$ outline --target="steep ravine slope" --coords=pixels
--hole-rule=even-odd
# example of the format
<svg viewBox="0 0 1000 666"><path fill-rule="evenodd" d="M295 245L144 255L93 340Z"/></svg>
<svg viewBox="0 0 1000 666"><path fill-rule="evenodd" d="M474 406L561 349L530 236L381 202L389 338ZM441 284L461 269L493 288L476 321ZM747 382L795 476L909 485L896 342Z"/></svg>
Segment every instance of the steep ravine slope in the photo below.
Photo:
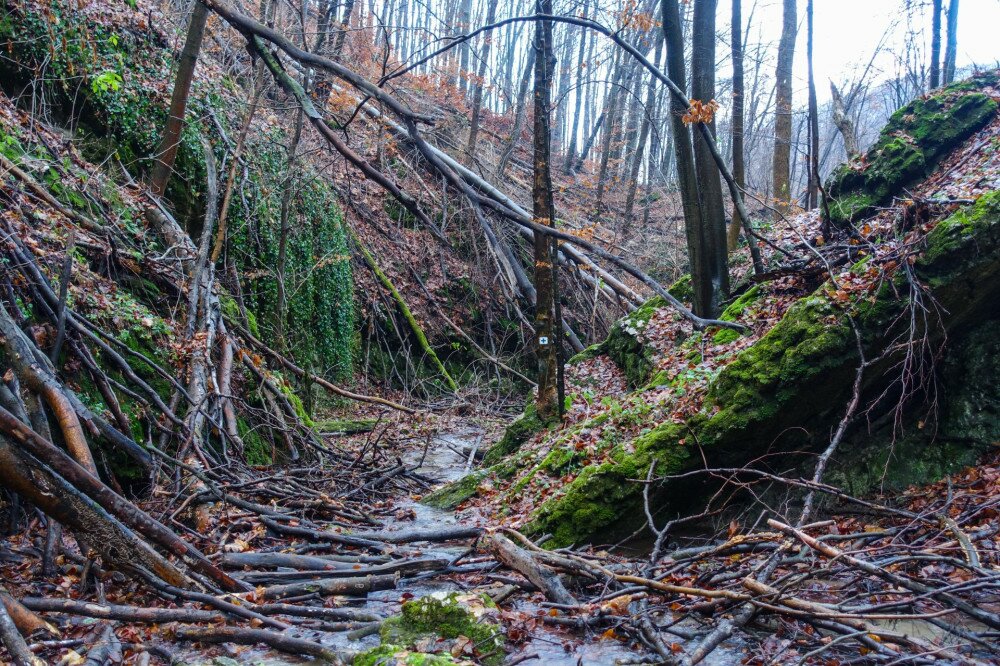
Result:
<svg viewBox="0 0 1000 666"><path fill-rule="evenodd" d="M818 215L802 215L788 224L787 251L822 256L823 260L747 289L723 315L752 327L752 334L741 338L728 331L693 332L656 300L619 323L606 342L578 357L571 371L573 405L563 426L535 435L541 426L528 410L486 457L490 466L428 498L431 503L454 506L470 497L534 534L552 534L551 546L624 535L644 522L641 479L688 473L702 467L738 467L750 463L811 477L815 453L823 450L850 405L862 351L864 359L859 406L827 478L857 492L934 478L971 461L1000 437L1000 391L992 336L1000 311L994 292L1000 283L1000 148L997 137L997 75L994 71L915 101L895 114L871 152L837 172L830 189L846 197L870 197L870 203L855 212L853 226L837 238L823 243ZM694 507L719 486L696 474L656 486L654 510L669 517ZM902 145L921 165L898 158Z"/></svg>

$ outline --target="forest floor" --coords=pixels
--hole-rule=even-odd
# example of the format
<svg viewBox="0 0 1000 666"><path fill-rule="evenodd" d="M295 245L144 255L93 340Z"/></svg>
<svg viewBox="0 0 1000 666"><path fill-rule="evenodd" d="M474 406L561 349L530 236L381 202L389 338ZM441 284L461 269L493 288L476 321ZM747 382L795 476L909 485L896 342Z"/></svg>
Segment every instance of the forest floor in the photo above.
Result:
<svg viewBox="0 0 1000 666"><path fill-rule="evenodd" d="M78 664L104 645L123 663L145 663L144 652L174 663L306 663L303 654L336 663L377 647L379 631L404 603L430 595L465 600L484 594L498 602L476 621L502 625L510 652L506 663L569 664L651 663L659 660L652 645L681 658L711 638L718 644L705 664L842 663L844 643L802 621L847 625L868 644L859 654L939 655L950 663L995 663L988 627L962 616L948 601L902 587L890 577L922 560L918 579L942 581L955 595L981 584L1000 563L1000 453L943 481L899 496L849 500L840 511L800 530L783 525L748 530L733 524L725 534L678 537L653 561L603 546L542 552L493 517L474 510L453 513L423 506L418 500L432 485L462 477L491 427L456 416L412 429L395 419L361 423L368 433L326 435L327 444L351 458L372 462L356 470L310 469L261 470L226 484L227 501L207 506L209 529L197 535L175 518L185 507L171 505L166 491L143 508L187 534L212 560L255 588L252 592L208 598L193 595L170 602L136 581L74 561L67 547L53 576L40 575L41 543L14 537L0 553L0 572L12 594L55 626L37 632L32 649L48 663ZM406 649L480 662L490 656L463 636L437 637L432 632ZM555 602L548 582L531 579L548 566L570 573L570 601ZM741 602L753 599L760 614L746 634L716 636L718 628L739 620ZM772 585L752 586L753 576L779 551L793 554L779 564ZM526 560L508 560L491 540L504 537ZM982 640L971 661L952 650ZM343 490L347 473L367 498ZM793 597L774 589L802 581ZM983 603L981 612L994 616L1000 607ZM859 562L879 562L877 571L864 568Z"/></svg>

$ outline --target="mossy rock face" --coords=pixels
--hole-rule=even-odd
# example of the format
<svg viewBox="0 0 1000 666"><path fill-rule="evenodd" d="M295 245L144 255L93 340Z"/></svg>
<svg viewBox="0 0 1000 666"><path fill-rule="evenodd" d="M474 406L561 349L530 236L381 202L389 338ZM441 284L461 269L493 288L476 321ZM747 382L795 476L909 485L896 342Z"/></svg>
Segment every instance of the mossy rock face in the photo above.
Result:
<svg viewBox="0 0 1000 666"><path fill-rule="evenodd" d="M546 427L546 423L537 415L534 402L529 398L523 414L508 425L501 439L488 450L484 457L484 463L488 465L498 463L505 457L517 452L525 442Z"/></svg>
<svg viewBox="0 0 1000 666"><path fill-rule="evenodd" d="M736 322L752 308L753 304L764 294L759 285L755 285L741 295L726 308L720 316L720 320ZM715 334L712 338L713 343L717 345L722 345L731 343L740 337L740 332L730 329L722 329Z"/></svg>
<svg viewBox="0 0 1000 666"><path fill-rule="evenodd" d="M605 342L595 344L591 345L567 360L567 365L574 365L603 355L606 353L605 346Z"/></svg>
<svg viewBox="0 0 1000 666"><path fill-rule="evenodd" d="M657 475L683 472L707 459L710 465L740 466L769 450L807 451L822 448L849 400L859 359L856 339L846 311L820 291L793 304L779 323L720 372L710 387L703 411L681 424L666 422L612 452L612 461L587 468L537 509L526 530L534 534L551 533L553 548L583 542L597 535L618 535L643 523L641 480L654 462ZM891 482L897 484L929 479L970 461L981 448L1000 438L1000 344L993 335L1000 310L995 294L1000 282L1000 192L993 192L938 224L927 238L927 252L914 263L917 274L930 286L944 320L927 333L933 342L947 330L950 338L958 338L985 320L992 322L953 350L958 369L945 373L942 395L954 394L954 400L944 399L944 421L939 432L949 440L936 445L930 437L906 437L891 459L889 441L862 435L841 466L840 479L851 478L853 491L880 484L889 463ZM878 358L899 332L893 325L908 305L887 282L872 301L859 300L849 310L859 330L867 359ZM864 390L876 396L891 382L897 357L892 354L864 375ZM676 486L657 499L671 507L682 507L697 499L696 493L676 491ZM748 294L730 307L734 309L749 307L754 295ZM896 455L906 458L898 466Z"/></svg>
<svg viewBox="0 0 1000 666"><path fill-rule="evenodd" d="M524 529L530 534L552 534L545 546L555 548L584 543L595 534L625 534L643 520L641 489L634 481L645 477L651 464L655 461L655 475L671 474L684 468L693 451L683 444L685 426L668 422L649 431L634 441L630 447L618 446L611 454L612 461L585 468L576 479L543 504Z"/></svg>
<svg viewBox="0 0 1000 666"><path fill-rule="evenodd" d="M638 387L647 383L653 370L652 349L638 338L657 310L667 306L666 300L659 296L655 296L631 313L613 325L607 339L603 344L604 351L622 371L631 386Z"/></svg>
<svg viewBox="0 0 1000 666"><path fill-rule="evenodd" d="M684 274L673 283L667 290L670 294L679 300L690 303L694 295L693 288L691 284L691 274Z"/></svg>
<svg viewBox="0 0 1000 666"><path fill-rule="evenodd" d="M877 206L887 203L890 199L929 174L943 157L974 133L986 125L996 114L997 102L977 90L998 83L998 72L990 72L948 87L929 97L914 100L894 113L875 144L861 161L855 164L843 165L834 171L826 188L831 196L830 213L834 224L844 225L869 213Z"/></svg>
<svg viewBox="0 0 1000 666"><path fill-rule="evenodd" d="M972 206L965 207L939 223L926 237L926 249L918 265L919 275L933 287L942 286L949 281L949 276L955 272L971 269L982 262L984 257L996 252L1000 237L1000 190L982 195Z"/></svg>
<svg viewBox="0 0 1000 666"><path fill-rule="evenodd" d="M400 615L385 620L380 631L383 646L396 646L428 653L444 652L450 658L451 649L459 642L466 639L478 662L490 666L499 666L506 656L503 632L497 620L498 614L495 604L485 595L452 593L448 594L436 594L405 602L402 607ZM440 662L417 662L436 664Z"/></svg>
<svg viewBox="0 0 1000 666"><path fill-rule="evenodd" d="M948 339L949 352L940 368L937 421L924 421L922 412L915 411L905 422L902 432L896 431L892 423L872 432L862 427L850 437L833 461L826 480L856 495L875 489L884 492L900 492L913 485L935 480L974 464L977 458L1000 440L1000 340L995 333L1000 313L995 313L993 318Z"/></svg>

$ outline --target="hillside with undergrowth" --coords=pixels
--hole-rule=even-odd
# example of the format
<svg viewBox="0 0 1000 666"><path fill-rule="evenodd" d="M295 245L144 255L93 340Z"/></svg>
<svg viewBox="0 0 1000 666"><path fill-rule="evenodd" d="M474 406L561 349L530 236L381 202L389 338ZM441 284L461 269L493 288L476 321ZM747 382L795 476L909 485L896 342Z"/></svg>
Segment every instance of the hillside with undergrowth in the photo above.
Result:
<svg viewBox="0 0 1000 666"><path fill-rule="evenodd" d="M823 243L823 211L776 222L767 280L746 280L721 317L747 326L746 333L715 329L698 331L658 297L618 322L606 340L570 360L567 416L562 423L548 428L529 409L486 454L485 468L427 498L430 504L483 509L557 546L618 539L644 527L643 480L657 480L645 500L656 514L671 517L708 505L718 485L697 469L754 467L811 476L813 463L843 424L847 436L833 457L827 478L852 492L891 491L932 479L971 463L1000 437L993 331L999 313L993 291L1000 267L1000 121L997 117L997 74L991 71L904 106L894 115L871 150L835 172L828 185L832 222L842 230L836 240ZM671 291L685 297L683 279Z"/></svg>
<svg viewBox="0 0 1000 666"><path fill-rule="evenodd" d="M0 23L0 664L333 664L372 666L659 663L794 664L992 663L999 649L1000 365L1000 70L953 83L900 88L897 81L844 92L867 122L902 104L867 150L830 172L811 211L781 214L767 192L736 185L717 202L718 251L731 282L721 315L692 305L698 250L685 228L682 131L698 149L720 145L704 181L736 172L734 109L711 101L671 105L667 75L679 39L707 35L703 2L587 3L557 16L508 16L470 36L474 3L429 0L425 3L3 0ZM765 172L761 137L772 132L759 64L749 91L749 181ZM548 418L537 386L565 371L564 413ZM558 22L558 72L532 56ZM686 29L673 36L662 13L673 6ZM551 366L537 358L551 339L560 341ZM745 196L747 226L726 219ZM900 100L872 103L894 84Z"/></svg>

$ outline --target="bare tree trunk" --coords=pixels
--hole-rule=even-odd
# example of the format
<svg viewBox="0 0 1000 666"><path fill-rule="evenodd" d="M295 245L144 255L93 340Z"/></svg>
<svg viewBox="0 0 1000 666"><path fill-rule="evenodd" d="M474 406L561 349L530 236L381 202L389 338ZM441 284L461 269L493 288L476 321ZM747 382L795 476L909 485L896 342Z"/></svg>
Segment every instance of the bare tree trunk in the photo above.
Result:
<svg viewBox="0 0 1000 666"><path fill-rule="evenodd" d="M957 53L957 28L959 5L959 0L950 0L948 9L946 47L944 60L943 79L942 84L947 85L953 82L955 76Z"/></svg>
<svg viewBox="0 0 1000 666"><path fill-rule="evenodd" d="M701 239L703 264L698 268L698 281L692 277L695 293L694 305L696 313L701 316L714 318L722 311L722 304L729 291L728 256L726 242L725 210L722 195L721 175L710 149L705 140L694 140L695 169L699 188L701 212ZM695 0L692 36L691 90L693 99L707 102L715 98L715 19L718 0ZM714 141L716 135L714 118L707 125Z"/></svg>
<svg viewBox="0 0 1000 666"><path fill-rule="evenodd" d="M573 168L574 173L581 171L598 134L602 127L607 113L602 112L599 116L580 153Z"/></svg>
<svg viewBox="0 0 1000 666"><path fill-rule="evenodd" d="M457 80L457 85L463 92L467 92L468 88L468 79L467 75L471 62L471 56L470 41L465 41L459 47L459 70ZM456 33L460 34L468 32L471 26L471 10L472 0L460 0L458 20L456 27Z"/></svg>
<svg viewBox="0 0 1000 666"><path fill-rule="evenodd" d="M333 56L335 59L340 57L344 46L355 4L355 0L346 0L342 17L338 28L333 50Z"/></svg>
<svg viewBox="0 0 1000 666"><path fill-rule="evenodd" d="M772 167L772 191L776 204L777 215L782 215L788 211L790 204L790 157L792 133L792 86L791 81L797 23L796 14L796 0L783 0L783 23L777 58L776 75L776 99L774 145Z"/></svg>
<svg viewBox="0 0 1000 666"><path fill-rule="evenodd" d="M491 34L487 33L484 37L481 53L481 59L477 77L473 84L473 90L472 111L470 125L470 131L467 148L470 159L474 159L477 144L485 78L492 42ZM489 2L489 6L486 23L491 24L495 22L497 2Z"/></svg>
<svg viewBox="0 0 1000 666"><path fill-rule="evenodd" d="M536 308L535 313L535 341L538 364L536 410L541 420L548 420L560 413L561 407L558 403L557 382L558 362L556 332L554 324L555 288L553 271L555 252L553 239L545 234L534 234ZM549 121L551 86L551 71L553 63L552 42L552 27L550 21L537 21L535 29L534 149L533 216L537 223L554 227L554 211L550 167L551 150ZM536 12L546 14L552 14L552 0L536 0Z"/></svg>
<svg viewBox="0 0 1000 666"><path fill-rule="evenodd" d="M931 47L929 75L929 89L932 90L937 88L940 84L941 73L940 69L941 63L941 16L943 9L943 0L932 0L932 24Z"/></svg>
<svg viewBox="0 0 1000 666"><path fill-rule="evenodd" d="M573 51L575 31L572 26L565 25L562 29L564 36L561 51L561 56L557 63L559 76L556 91L555 115L552 124L553 144L559 148L565 151L567 141L566 134L568 99L568 92L571 82L571 72L569 64Z"/></svg>
<svg viewBox="0 0 1000 666"><path fill-rule="evenodd" d="M744 88L744 55L742 33L742 0L732 0L731 48L733 67L732 97L733 103L731 122L733 177L741 191L745 186L744 125L744 109L745 105ZM734 207L727 237L727 246L730 252L736 249L743 221ZM755 242L748 238L748 242Z"/></svg>
<svg viewBox="0 0 1000 666"><path fill-rule="evenodd" d="M808 75L808 96L809 162L806 209L811 210L819 205L819 137L818 106L813 63L813 42L814 38L813 7L813 0L807 0L807 53Z"/></svg>
<svg viewBox="0 0 1000 666"><path fill-rule="evenodd" d="M147 570L174 586L187 587L191 584L184 574L156 552L130 530L47 466L37 461L26 453L5 435L0 435L0 485L18 493L46 514L72 530L76 537L98 553L108 562L127 571Z"/></svg>
<svg viewBox="0 0 1000 666"><path fill-rule="evenodd" d="M209 9L201 2L196 0L191 15L186 40L181 53L168 115L150 179L150 190L159 197L165 192L173 167L180 142L186 108L194 72L203 39Z"/></svg>
<svg viewBox="0 0 1000 666"><path fill-rule="evenodd" d="M681 195L689 262L694 290L694 311L704 317L704 309L711 301L711 284L706 284L702 213L691 132L681 117L689 110L682 102L671 94L670 99L670 114L679 190ZM666 48L668 75L680 89L687 90L687 80L684 53L684 42L680 14L679 0L662 0L663 26Z"/></svg>
<svg viewBox="0 0 1000 666"><path fill-rule="evenodd" d="M534 48L530 48L527 60L518 91L514 124L507 144L502 155L497 167L498 178L502 180L508 162L515 149L523 127L524 122L527 93L535 67L536 55Z"/></svg>
<svg viewBox="0 0 1000 666"><path fill-rule="evenodd" d="M657 87L655 77L651 76L648 84L646 98L635 148L633 155L628 182L628 189L624 217L623 235L627 238L630 230L638 187L638 179L644 155L644 149L648 139L651 125L655 112ZM662 33L656 43L654 58L654 64L659 68L662 51L663 41Z"/></svg>
<svg viewBox="0 0 1000 666"><path fill-rule="evenodd" d="M587 42L587 31L583 30L581 34L577 61L576 82L576 87L574 91L574 109L570 121L568 145L566 149L563 169L566 174L571 174L577 146L577 136L579 129L581 110L584 94L584 66ZM589 8L589 0L584 0L582 16L586 20Z"/></svg>
<svg viewBox="0 0 1000 666"><path fill-rule="evenodd" d="M844 140L845 150L849 160L854 158L859 153L856 134L853 123L847 113L842 95L836 86L831 80L832 108L832 115L834 124L840 132Z"/></svg>
<svg viewBox="0 0 1000 666"><path fill-rule="evenodd" d="M601 216L603 211L603 200L606 189L611 154L614 142L617 136L619 124L618 120L621 91L624 86L625 72L626 67L623 56L619 55L611 85L607 94L607 100L605 105L604 126L602 133L602 143L599 170L598 169L596 201L592 214L595 218Z"/></svg>

